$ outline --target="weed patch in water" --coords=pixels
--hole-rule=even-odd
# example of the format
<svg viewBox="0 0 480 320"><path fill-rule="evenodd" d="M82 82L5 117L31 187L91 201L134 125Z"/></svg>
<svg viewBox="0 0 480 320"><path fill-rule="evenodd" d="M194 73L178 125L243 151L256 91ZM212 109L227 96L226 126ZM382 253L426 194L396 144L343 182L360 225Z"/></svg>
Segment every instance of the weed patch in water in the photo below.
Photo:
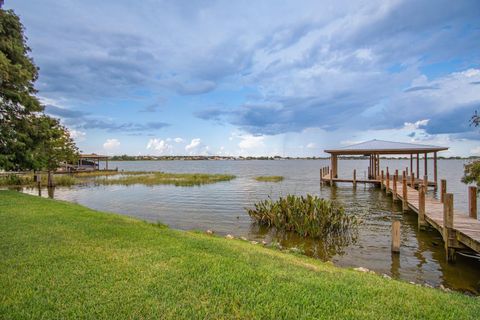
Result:
<svg viewBox="0 0 480 320"><path fill-rule="evenodd" d="M175 173L153 172L148 174L136 175L130 175L112 179L96 179L95 183L107 185L130 185L139 184L148 185L171 184L177 186L193 186L197 185L208 184L225 181L230 181L236 177L233 175L220 174L186 173Z"/></svg>
<svg viewBox="0 0 480 320"><path fill-rule="evenodd" d="M255 203L253 209L247 209L248 214L260 224L277 228L278 230L293 231L305 237L324 238L330 236L343 235L349 233L358 223L356 217L347 214L342 206L329 200L310 195L302 196L289 195L285 197L281 197L276 201L269 199Z"/></svg>
<svg viewBox="0 0 480 320"><path fill-rule="evenodd" d="M261 182L280 182L284 180L284 177L282 176L259 176L255 177L255 180Z"/></svg>

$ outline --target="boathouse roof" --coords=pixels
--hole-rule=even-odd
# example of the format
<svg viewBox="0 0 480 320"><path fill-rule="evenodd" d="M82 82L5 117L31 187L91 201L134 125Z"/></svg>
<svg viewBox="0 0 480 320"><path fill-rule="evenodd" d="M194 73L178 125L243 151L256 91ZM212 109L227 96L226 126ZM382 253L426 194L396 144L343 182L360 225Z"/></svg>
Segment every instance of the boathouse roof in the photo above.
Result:
<svg viewBox="0 0 480 320"><path fill-rule="evenodd" d="M448 147L410 143L388 141L375 139L347 146L337 149L323 150L327 153L341 155L376 154L409 154L428 153L448 150Z"/></svg>
<svg viewBox="0 0 480 320"><path fill-rule="evenodd" d="M107 159L110 157L106 155L100 155L93 153L89 154L80 154L79 158L84 159Z"/></svg>

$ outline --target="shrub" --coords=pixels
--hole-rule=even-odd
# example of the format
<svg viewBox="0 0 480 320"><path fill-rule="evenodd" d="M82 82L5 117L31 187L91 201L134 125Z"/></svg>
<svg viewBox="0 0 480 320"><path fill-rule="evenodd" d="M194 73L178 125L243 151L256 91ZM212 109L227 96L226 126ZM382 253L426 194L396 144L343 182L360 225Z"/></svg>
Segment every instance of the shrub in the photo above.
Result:
<svg viewBox="0 0 480 320"><path fill-rule="evenodd" d="M289 195L276 201L269 199L254 204L254 209L247 209L249 215L259 223L268 226L273 226L280 230L293 231L305 237L324 238L328 236L345 234L349 232L351 227L357 225L357 219L353 216L346 214L344 208L338 204L329 200L310 195L302 196Z"/></svg>
<svg viewBox="0 0 480 320"><path fill-rule="evenodd" d="M477 186L480 186L480 160L479 162L478 160L473 162L466 165L465 164L464 171L464 175L462 178L462 182L468 184L475 182Z"/></svg>

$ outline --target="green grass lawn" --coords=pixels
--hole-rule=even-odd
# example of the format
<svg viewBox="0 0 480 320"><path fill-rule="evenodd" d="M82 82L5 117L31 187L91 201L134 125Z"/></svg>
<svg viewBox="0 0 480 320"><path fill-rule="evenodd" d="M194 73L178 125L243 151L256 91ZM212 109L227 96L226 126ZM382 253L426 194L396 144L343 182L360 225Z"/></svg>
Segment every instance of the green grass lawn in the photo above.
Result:
<svg viewBox="0 0 480 320"><path fill-rule="evenodd" d="M178 231L126 217L94 211L75 204L36 197L9 191L0 191L0 319L57 319L76 318L99 319L208 319L216 318L275 319L478 319L480 312L480 300L456 293L448 293L337 267L310 258L284 253L239 240L230 240L198 233Z"/></svg>

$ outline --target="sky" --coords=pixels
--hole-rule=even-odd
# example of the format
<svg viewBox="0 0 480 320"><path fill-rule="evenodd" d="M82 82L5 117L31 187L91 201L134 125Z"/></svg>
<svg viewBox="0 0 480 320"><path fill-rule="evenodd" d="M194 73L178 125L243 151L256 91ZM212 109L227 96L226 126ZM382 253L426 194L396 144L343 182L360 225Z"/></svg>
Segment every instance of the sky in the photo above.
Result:
<svg viewBox="0 0 480 320"><path fill-rule="evenodd" d="M471 127L468 122L475 110L480 110L480 1L456 0L409 1L397 0L342 1L206 1L42 0L6 0L4 8L14 10L21 18L34 61L40 69L36 87L48 114L58 117L69 129L81 151L88 153L141 155L324 156L323 150L373 139L429 144L451 147L441 155L480 155L480 128Z"/></svg>

